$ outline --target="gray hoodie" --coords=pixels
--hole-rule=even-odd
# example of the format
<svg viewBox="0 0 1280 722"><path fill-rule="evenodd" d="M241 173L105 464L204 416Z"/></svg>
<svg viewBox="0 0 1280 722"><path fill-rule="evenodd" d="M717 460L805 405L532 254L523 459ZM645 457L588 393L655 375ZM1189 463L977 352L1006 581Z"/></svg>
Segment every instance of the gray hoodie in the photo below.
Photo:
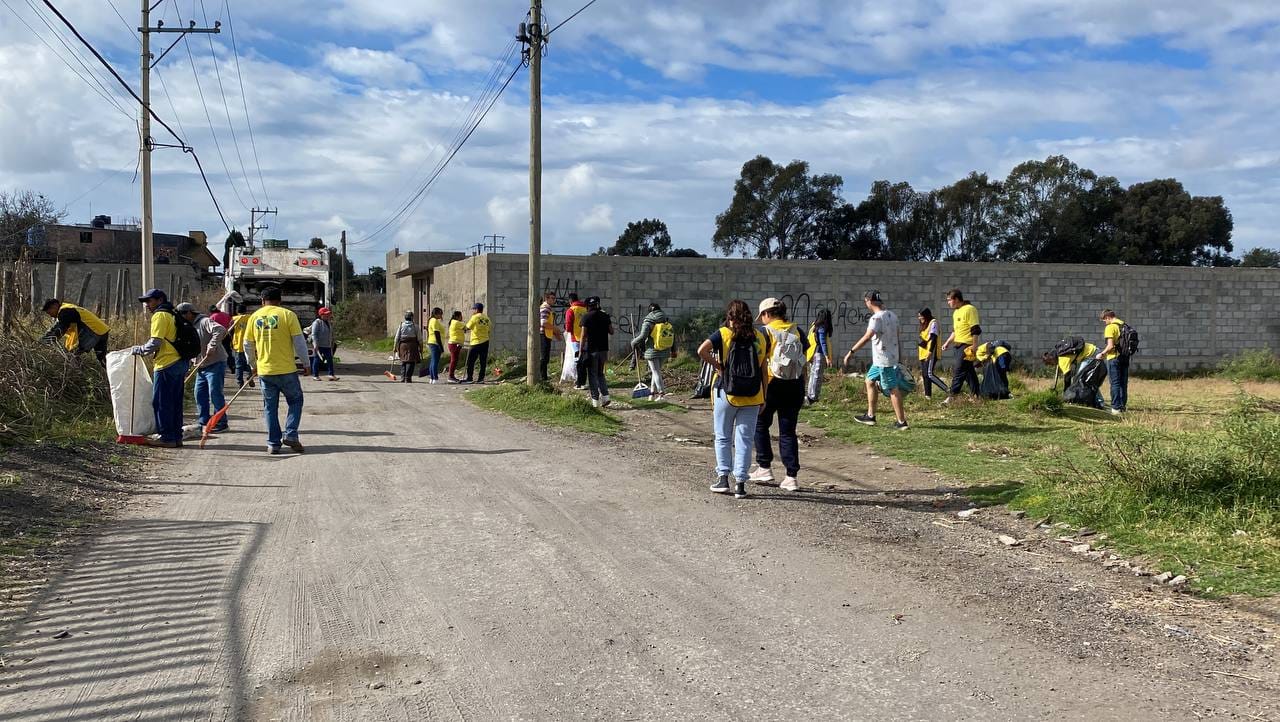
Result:
<svg viewBox="0 0 1280 722"><path fill-rule="evenodd" d="M316 318L308 329L308 334L313 348L321 348L332 349L332 330L330 324L321 318Z"/></svg>
<svg viewBox="0 0 1280 722"><path fill-rule="evenodd" d="M664 350L656 350L653 344L652 331L657 324L669 322L667 315L662 310L655 310L646 315L638 334L632 341L631 345L638 353L643 352L643 358L647 360L656 359L667 359L670 355L670 349Z"/></svg>
<svg viewBox="0 0 1280 722"><path fill-rule="evenodd" d="M227 329L216 323L206 315L200 313L194 323L201 343L204 348L202 359L196 358L202 362L200 368L206 368L214 364L227 361L228 357L222 342L227 333Z"/></svg>

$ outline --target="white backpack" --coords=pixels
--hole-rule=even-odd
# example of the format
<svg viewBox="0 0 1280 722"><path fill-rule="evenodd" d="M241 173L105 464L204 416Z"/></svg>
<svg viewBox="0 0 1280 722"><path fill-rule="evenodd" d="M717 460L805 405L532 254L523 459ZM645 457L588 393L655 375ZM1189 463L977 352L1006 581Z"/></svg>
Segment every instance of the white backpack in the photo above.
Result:
<svg viewBox="0 0 1280 722"><path fill-rule="evenodd" d="M769 367L771 375L774 379L789 380L796 380L802 378L805 364L805 357L801 338L794 326L790 330L781 331L765 326L765 330L769 333L772 339L772 350L769 361Z"/></svg>

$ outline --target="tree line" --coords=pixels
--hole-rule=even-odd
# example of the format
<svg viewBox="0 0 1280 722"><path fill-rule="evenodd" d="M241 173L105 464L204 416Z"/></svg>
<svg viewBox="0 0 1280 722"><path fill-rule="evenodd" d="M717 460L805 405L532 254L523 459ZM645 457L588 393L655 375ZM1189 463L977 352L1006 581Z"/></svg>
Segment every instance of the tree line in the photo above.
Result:
<svg viewBox="0 0 1280 722"><path fill-rule="evenodd" d="M949 186L927 191L915 190L908 182L875 181L865 199L853 204L842 197L843 179L837 174L813 174L804 160L781 165L762 155L744 163L729 207L717 216L713 247L722 254L761 258L928 261L960 261L1225 266L1242 264L1231 255L1233 219L1221 196L1191 196L1176 179L1156 179L1124 187L1112 176L1102 176L1059 155L1018 164L1003 181L975 172ZM1248 265L1276 265L1276 252L1257 248L1245 255Z"/></svg>

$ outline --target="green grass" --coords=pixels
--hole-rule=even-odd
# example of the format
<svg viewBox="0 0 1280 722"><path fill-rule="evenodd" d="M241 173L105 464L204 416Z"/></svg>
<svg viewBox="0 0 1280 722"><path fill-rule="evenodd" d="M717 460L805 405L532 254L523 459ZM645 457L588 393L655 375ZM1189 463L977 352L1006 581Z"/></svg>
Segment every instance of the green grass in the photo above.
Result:
<svg viewBox="0 0 1280 722"><path fill-rule="evenodd" d="M594 408L586 397L541 386L533 387L513 383L476 389L467 393L466 397L479 407L503 413L518 419L534 421L544 425L612 436L618 434L622 427L621 422L612 416Z"/></svg>
<svg viewBox="0 0 1280 722"><path fill-rule="evenodd" d="M805 410L803 418L837 438L867 445L886 455L933 469L970 484L967 494L981 505L1006 504L1034 515L1105 531L1115 550L1144 556L1157 569L1190 574L1197 589L1212 596L1228 594L1271 595L1280 591L1280 462L1258 450L1280 449L1280 385L1254 384L1241 402L1236 387L1218 379L1131 382L1132 412L1122 423L1099 411L1051 403L1043 381L1024 379L1029 389L1011 401L959 402L952 408L924 400L919 392L908 397L909 432L896 432L887 426L892 414L885 398L880 405L881 426L865 427L851 420L866 409L862 381L837 378L824 389L824 402Z"/></svg>
<svg viewBox="0 0 1280 722"><path fill-rule="evenodd" d="M343 349L368 352L389 353L393 350L394 344L394 339L390 337L380 339L370 340L358 338L351 338L339 339L339 346L338 353L340 354Z"/></svg>
<svg viewBox="0 0 1280 722"><path fill-rule="evenodd" d="M1220 376L1237 381L1280 381L1280 356L1269 350L1258 349L1244 352L1223 362L1219 367L1218 372Z"/></svg>

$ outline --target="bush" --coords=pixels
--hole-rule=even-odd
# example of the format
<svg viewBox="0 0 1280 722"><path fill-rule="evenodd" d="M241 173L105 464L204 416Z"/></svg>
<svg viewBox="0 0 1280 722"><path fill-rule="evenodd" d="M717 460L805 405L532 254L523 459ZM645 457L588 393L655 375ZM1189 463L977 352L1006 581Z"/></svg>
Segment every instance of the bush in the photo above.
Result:
<svg viewBox="0 0 1280 722"><path fill-rule="evenodd" d="M346 340L358 339L368 341L380 340L386 338L386 303L385 296L378 294L359 293L336 306L333 321L335 334L341 339Z"/></svg>
<svg viewBox="0 0 1280 722"><path fill-rule="evenodd" d="M1046 389L1021 395L1014 399L1013 404L1014 408L1019 411L1033 414L1062 415L1065 410L1065 404L1058 392L1052 389Z"/></svg>
<svg viewBox="0 0 1280 722"><path fill-rule="evenodd" d="M18 443L39 438L71 439L83 435L108 435L111 418L110 395L105 373L92 353L76 355L66 353L62 346L38 341L45 329L35 325L19 325L7 333L0 334L0 444Z"/></svg>
<svg viewBox="0 0 1280 722"><path fill-rule="evenodd" d="M1219 375L1237 381L1280 381L1280 357L1268 350L1262 349L1257 349L1244 352L1236 356L1224 360L1219 366Z"/></svg>
<svg viewBox="0 0 1280 722"><path fill-rule="evenodd" d="M703 341L711 335L712 331L720 327L724 316L723 311L700 311L674 321L673 325L676 337L676 347L682 349L686 355L694 354Z"/></svg>

